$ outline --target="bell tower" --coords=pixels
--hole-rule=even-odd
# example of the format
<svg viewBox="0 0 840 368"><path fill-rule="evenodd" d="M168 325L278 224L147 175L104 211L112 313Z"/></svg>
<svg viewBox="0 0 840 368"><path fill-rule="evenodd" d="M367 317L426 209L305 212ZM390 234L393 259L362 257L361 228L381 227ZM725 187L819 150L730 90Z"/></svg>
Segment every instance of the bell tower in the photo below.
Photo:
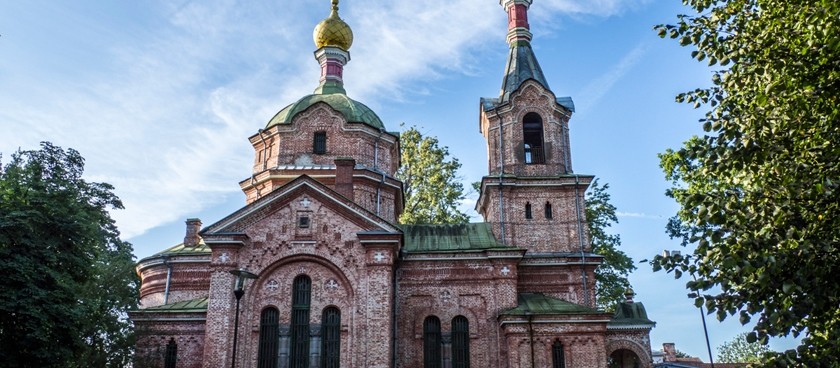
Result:
<svg viewBox="0 0 840 368"><path fill-rule="evenodd" d="M580 264L578 302L585 305L594 305L594 270L601 261L601 257L591 253L585 216L584 194L593 176L575 174L572 169L569 136L569 121L574 111L574 105L570 97L556 97L550 88L531 46L532 34L529 27L528 10L533 0L500 0L501 4L508 16L508 34L509 52L499 97L480 99L479 128L487 142L488 162L488 175L482 178L480 196L475 208L492 227L495 237L506 245L516 246L528 250L522 265L549 261L554 264ZM540 273L536 268L523 267L519 276L532 272ZM521 292L527 292L528 282L521 283Z"/></svg>

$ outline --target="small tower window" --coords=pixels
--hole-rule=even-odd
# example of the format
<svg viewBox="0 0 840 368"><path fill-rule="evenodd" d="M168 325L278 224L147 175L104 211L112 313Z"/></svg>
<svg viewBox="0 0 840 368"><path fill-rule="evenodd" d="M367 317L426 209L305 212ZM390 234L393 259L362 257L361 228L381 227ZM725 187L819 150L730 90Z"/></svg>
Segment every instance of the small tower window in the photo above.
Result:
<svg viewBox="0 0 840 368"><path fill-rule="evenodd" d="M298 227L304 229L309 228L310 226L310 219L308 216L304 215L298 218Z"/></svg>
<svg viewBox="0 0 840 368"><path fill-rule="evenodd" d="M318 131L320 132L315 132L313 142L313 154L326 154L326 142L327 138L326 136L326 132L322 131Z"/></svg>
<svg viewBox="0 0 840 368"><path fill-rule="evenodd" d="M545 206L545 218L548 219L552 219L553 217L552 211L552 207L550 203L546 201Z"/></svg>
<svg viewBox="0 0 840 368"><path fill-rule="evenodd" d="M525 115L523 119L523 133L524 155L525 164L544 164L543 137L543 125L541 117L536 113L531 112Z"/></svg>
<svg viewBox="0 0 840 368"><path fill-rule="evenodd" d="M532 219L532 212L531 205L528 201L525 206L525 218L528 219Z"/></svg>

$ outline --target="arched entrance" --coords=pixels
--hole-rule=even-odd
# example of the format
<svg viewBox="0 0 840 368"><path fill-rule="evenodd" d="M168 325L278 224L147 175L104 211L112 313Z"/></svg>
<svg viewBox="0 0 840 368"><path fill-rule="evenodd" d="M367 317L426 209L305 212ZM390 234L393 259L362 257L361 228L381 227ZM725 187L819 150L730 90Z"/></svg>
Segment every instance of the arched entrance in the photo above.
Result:
<svg viewBox="0 0 840 368"><path fill-rule="evenodd" d="M620 349L615 351L611 354L609 358L608 363L609 368L639 368L642 366L639 358L633 351L626 349Z"/></svg>

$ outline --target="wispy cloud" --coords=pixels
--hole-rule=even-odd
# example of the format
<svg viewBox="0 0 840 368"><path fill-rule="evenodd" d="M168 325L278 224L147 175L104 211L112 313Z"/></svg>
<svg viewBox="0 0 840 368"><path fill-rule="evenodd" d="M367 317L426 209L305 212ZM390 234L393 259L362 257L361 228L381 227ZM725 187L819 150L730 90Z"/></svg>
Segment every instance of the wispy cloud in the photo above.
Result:
<svg viewBox="0 0 840 368"><path fill-rule="evenodd" d="M647 43L643 42L635 47L623 56L621 60L605 73L585 86L576 98L577 110L581 114L585 114L592 108L597 105L601 98L605 96L619 80L631 70L644 56L648 48Z"/></svg>
<svg viewBox="0 0 840 368"><path fill-rule="evenodd" d="M638 212L625 212L617 211L616 214L617 218L618 217L637 218L652 219L661 219L664 217L660 215L642 213Z"/></svg>
<svg viewBox="0 0 840 368"><path fill-rule="evenodd" d="M633 9L639 6L650 2L650 0L544 0L534 3L535 8L544 7L553 12L558 12L566 14L577 15L611 16L619 14L626 10ZM537 16L541 16L542 13L536 12Z"/></svg>

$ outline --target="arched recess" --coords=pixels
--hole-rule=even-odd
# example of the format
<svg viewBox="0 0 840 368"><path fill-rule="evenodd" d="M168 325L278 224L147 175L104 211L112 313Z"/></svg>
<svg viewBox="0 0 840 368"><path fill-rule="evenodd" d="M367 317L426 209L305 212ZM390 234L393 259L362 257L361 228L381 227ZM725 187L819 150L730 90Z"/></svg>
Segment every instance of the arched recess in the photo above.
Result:
<svg viewBox="0 0 840 368"><path fill-rule="evenodd" d="M259 297L261 292L267 288L267 283L271 282L273 275L278 274L278 270L296 263L313 263L325 268L331 273L336 276L338 285L343 286L349 300L353 300L355 292L355 288L356 282L347 277L340 267L325 258L309 254L298 254L286 257L272 263L259 273L259 278L254 282L253 287L258 292L247 294L250 302ZM307 272L298 272L301 270L296 270L294 275L288 275L289 280L300 274L304 274Z"/></svg>
<svg viewBox="0 0 840 368"><path fill-rule="evenodd" d="M337 265L322 257L310 254L297 254L274 261L262 270L257 270L259 277L253 284L246 285L246 294L241 303L248 306L240 316L240 326L258 323L263 309L271 307L279 311L279 325L288 329L292 323L292 303L291 298L294 278L304 275L310 277L312 282L312 291L309 317L312 324L320 324L323 310L328 307L335 307L342 312L341 324L349 326L348 330L340 332L341 359L349 359L348 347L353 346L354 331L358 321L352 312L355 301L355 283ZM243 350L249 350L249 354L254 357L258 357L259 330L255 329L244 336L242 342ZM287 333L278 344L290 344L292 338ZM279 360L288 359L290 351L281 350Z"/></svg>
<svg viewBox="0 0 840 368"><path fill-rule="evenodd" d="M652 368L652 361L649 353L645 353L645 348L641 346L641 344L631 340L621 339L623 340L614 340L607 343L607 360L610 361L610 357L617 351L623 350L631 352L640 359L638 368Z"/></svg>

